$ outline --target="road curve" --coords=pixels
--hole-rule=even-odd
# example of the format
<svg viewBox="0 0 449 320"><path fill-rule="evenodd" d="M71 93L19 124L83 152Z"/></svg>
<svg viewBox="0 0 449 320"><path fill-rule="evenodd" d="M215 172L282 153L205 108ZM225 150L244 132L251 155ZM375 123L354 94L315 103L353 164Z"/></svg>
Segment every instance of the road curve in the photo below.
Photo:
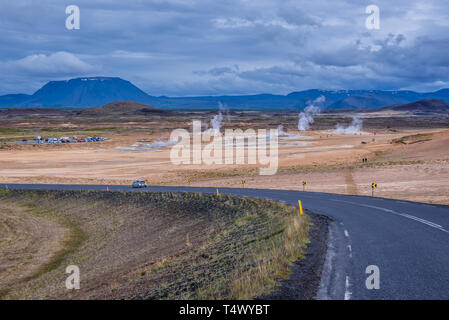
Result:
<svg viewBox="0 0 449 320"><path fill-rule="evenodd" d="M449 299L449 207L370 197L281 190L220 188L220 193L276 200L297 206L298 200L302 200L303 206L310 211L326 215L333 219L330 228L329 246L319 292L317 299ZM7 184L10 189L84 190L107 190L105 185L39 185ZM190 187L164 187L154 186L146 189L148 191L190 192L216 193L216 188ZM372 265L379 267L379 289L368 289L365 282L371 273L366 274L366 268ZM126 186L109 186L110 191L143 191ZM0 188L5 188L5 184L0 184Z"/></svg>

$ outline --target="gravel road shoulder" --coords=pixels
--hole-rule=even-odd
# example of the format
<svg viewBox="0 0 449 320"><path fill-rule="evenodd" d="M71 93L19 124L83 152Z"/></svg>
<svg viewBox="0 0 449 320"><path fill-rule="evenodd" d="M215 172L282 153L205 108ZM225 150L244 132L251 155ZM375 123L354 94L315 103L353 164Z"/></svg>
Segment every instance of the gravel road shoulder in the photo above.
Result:
<svg viewBox="0 0 449 320"><path fill-rule="evenodd" d="M306 251L305 258L294 262L291 267L292 274L285 280L280 281L278 289L270 294L259 297L259 299L268 300L313 300L319 288L320 281L327 250L328 234L328 227L332 220L326 216L307 212L313 221L313 225L309 231L309 236L310 242L307 247Z"/></svg>

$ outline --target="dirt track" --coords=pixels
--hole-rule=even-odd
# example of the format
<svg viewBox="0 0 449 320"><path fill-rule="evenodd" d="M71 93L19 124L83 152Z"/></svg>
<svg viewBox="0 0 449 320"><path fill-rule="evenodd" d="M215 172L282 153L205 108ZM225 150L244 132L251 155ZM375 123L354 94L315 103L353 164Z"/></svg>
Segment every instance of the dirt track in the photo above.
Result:
<svg viewBox="0 0 449 320"><path fill-rule="evenodd" d="M69 231L57 223L31 214L29 209L19 204L9 203L2 201L0 204L0 232L1 236L0 243L0 288L5 291L8 286L18 283L34 275L39 269L43 265L48 262L53 255L62 248L62 242Z"/></svg>

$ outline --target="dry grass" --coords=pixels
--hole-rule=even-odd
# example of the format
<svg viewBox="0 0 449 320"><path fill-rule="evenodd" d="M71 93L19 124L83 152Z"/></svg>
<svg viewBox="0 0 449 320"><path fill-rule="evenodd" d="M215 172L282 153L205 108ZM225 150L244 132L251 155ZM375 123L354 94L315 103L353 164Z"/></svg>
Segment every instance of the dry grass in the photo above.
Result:
<svg viewBox="0 0 449 320"><path fill-rule="evenodd" d="M297 215L291 215L286 220L286 228L278 234L264 240L265 246L258 253L258 262L257 266L237 276L233 281L231 285L230 299L250 299L256 296L268 293L276 286L276 280L288 278L289 272L289 268L293 260L303 259L303 254L307 241L306 229L308 229L306 221Z"/></svg>
<svg viewBox="0 0 449 320"><path fill-rule="evenodd" d="M61 247L50 256L21 281L10 281L7 292L3 292L4 299L174 299L217 299L226 298L245 299L255 297L272 290L279 279L287 277L290 263L301 257L307 242L307 231L309 224L308 216L298 216L297 211L294 207L271 201L221 195L132 192L68 191L14 191L2 191L0 198L2 204L21 209L23 216L57 224L69 231L60 243ZM79 265L81 272L81 289L74 291L65 290L65 267L72 264ZM18 263L24 256L16 256Z"/></svg>

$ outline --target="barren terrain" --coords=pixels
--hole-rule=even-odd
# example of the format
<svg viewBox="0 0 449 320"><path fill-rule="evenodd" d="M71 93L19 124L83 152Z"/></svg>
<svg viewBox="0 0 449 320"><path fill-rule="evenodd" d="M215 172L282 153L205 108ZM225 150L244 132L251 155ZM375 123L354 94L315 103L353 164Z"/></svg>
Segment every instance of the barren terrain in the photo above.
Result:
<svg viewBox="0 0 449 320"><path fill-rule="evenodd" d="M0 195L0 228L2 235L0 246L0 299L218 299L223 298L248 299L271 292L279 280L287 278L292 261L302 258L308 239L306 234L311 222L307 215L297 215L297 209L277 202L221 195L91 191L92 192L38 191L3 190ZM80 290L66 290L65 281L68 276L65 272L69 264L80 267Z"/></svg>
<svg viewBox="0 0 449 320"><path fill-rule="evenodd" d="M258 165L238 164L230 165L174 165L170 159L170 132L177 128L191 129L192 119L201 119L206 126L217 112L184 113L132 118L115 122L106 122L101 119L34 117L7 118L1 121L0 140L5 141L0 146L0 182L7 183L120 184L130 184L137 179L146 179L150 184L241 187L244 179L246 188L302 189L302 181L307 181L306 190L311 191L371 195L371 182L379 184L375 192L377 196L444 204L449 204L449 133L447 117L419 117L400 114L390 111L360 114L364 121L363 134L336 134L332 131L336 123L349 124L351 118L345 114L322 114L316 118L310 131L300 132L296 129L297 115L290 113L274 113L270 114L254 112L224 114L222 129L229 128L276 128L280 123L285 127L279 141L279 168L276 174L271 176L259 176ZM44 137L73 136L102 136L108 138L104 142L69 144L25 144L17 142L24 138L31 139L36 134ZM368 163L362 163L362 158L368 158Z"/></svg>
<svg viewBox="0 0 449 320"><path fill-rule="evenodd" d="M278 203L225 196L106 192L37 192L11 191L0 189L0 297L6 299L54 298L61 299L121 299L252 298L265 295L276 288L278 280L287 278L290 263L303 256L310 222L307 216L298 216L294 208ZM376 182L375 196L449 205L449 130L447 117L417 117L383 111L359 115L365 121L362 131L349 134L338 134L333 130L338 122L347 127L352 120L346 113L318 115L310 130L298 132L297 127L297 114L286 113L272 114L253 112L224 114L221 129L271 129L283 125L279 139L279 165L276 175L259 176L260 165L239 164L225 165L175 165L170 159L170 133L177 128L191 130L193 118L202 120L204 130L217 112L155 114L121 119L81 118L57 114L34 116L19 114L0 120L0 183L86 184L127 185L138 179L145 179L151 185L178 185L286 189L361 195L372 195L371 183ZM73 137L102 136L106 141L50 144L29 142L37 135L47 138L66 136ZM67 291L64 286L66 265L79 265L83 273L83 286L81 290Z"/></svg>

